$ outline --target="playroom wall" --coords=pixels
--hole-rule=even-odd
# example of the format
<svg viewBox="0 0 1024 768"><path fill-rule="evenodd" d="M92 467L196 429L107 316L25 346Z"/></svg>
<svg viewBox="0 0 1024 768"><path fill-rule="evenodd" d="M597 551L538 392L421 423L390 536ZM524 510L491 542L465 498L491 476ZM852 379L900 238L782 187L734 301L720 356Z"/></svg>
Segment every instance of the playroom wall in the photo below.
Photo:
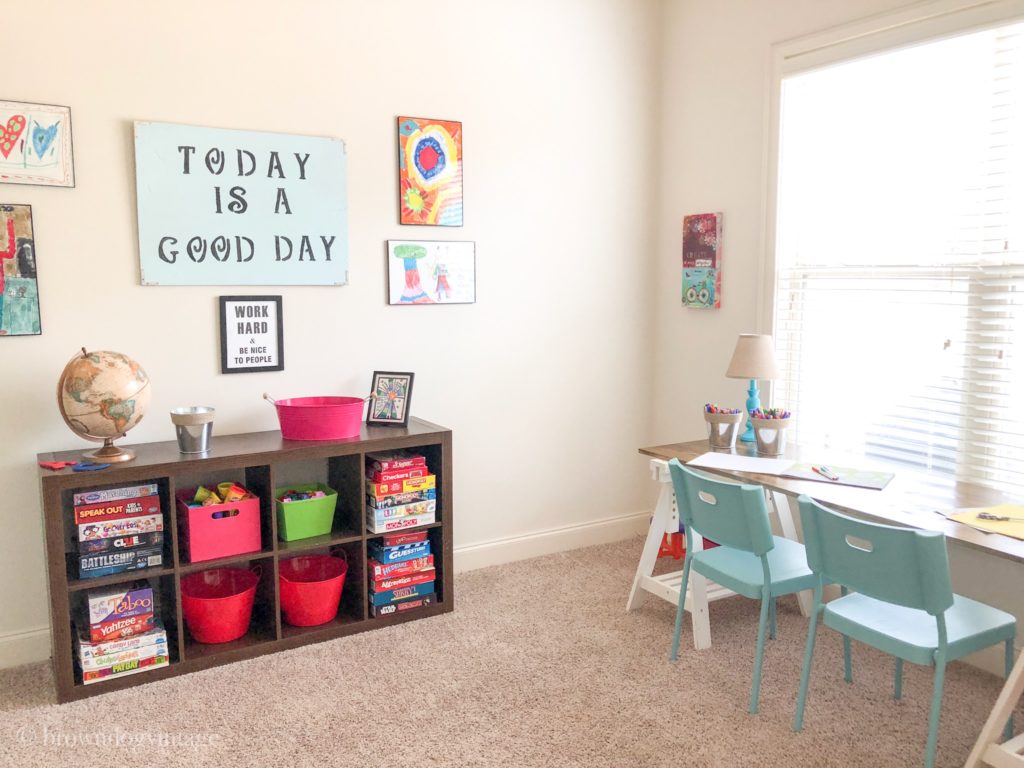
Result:
<svg viewBox="0 0 1024 768"><path fill-rule="evenodd" d="M3 98L71 106L77 188L0 185L0 202L33 205L43 335L0 339L3 396L0 411L0 582L6 595L0 613L0 667L48 657L46 584L35 459L37 452L90 446L66 429L55 406L55 384L64 365L79 347L123 351L141 362L153 382L153 405L126 442L171 441L170 407L197 404L216 406L215 435L277 428L276 415L260 395L365 394L374 369L415 371L412 414L453 428L457 567L468 568L629 535L643 527L652 489L636 448L649 439L652 343L651 276L653 272L660 2L628 0L523 0L517 3L441 0L432 3L313 0L283 5L245 0L183 0L171 6L113 0L74 4L51 0L5 7ZM139 285L132 133L134 119L344 138L348 155L350 284L343 287L143 287ZM465 226L460 229L402 227L397 224L396 123L398 114L462 120L465 139ZM477 248L477 302L471 306L391 307L386 304L385 241L390 238L474 240ZM287 366L283 373L219 374L218 295L281 293Z"/></svg>

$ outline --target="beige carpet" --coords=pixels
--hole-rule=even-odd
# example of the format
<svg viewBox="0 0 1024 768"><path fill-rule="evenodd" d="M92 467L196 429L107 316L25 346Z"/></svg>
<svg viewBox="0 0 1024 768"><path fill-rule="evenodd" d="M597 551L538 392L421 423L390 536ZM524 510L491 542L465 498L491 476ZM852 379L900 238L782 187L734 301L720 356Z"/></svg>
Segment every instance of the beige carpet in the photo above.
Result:
<svg viewBox="0 0 1024 768"><path fill-rule="evenodd" d="M507 766L607 767L644 766L858 766L873 768L919 765L922 756L931 681L931 670L907 665L904 700L891 700L891 663L879 654L855 645L855 684L842 683L841 646L833 632L821 632L805 731L794 735L791 725L806 626L792 599L780 604L779 638L767 648L760 715L746 715L756 622L756 604L737 597L711 606L714 648L697 653L685 633L682 657L674 665L667 660L674 608L652 597L641 610L626 615L624 604L642 542L637 539L469 573L456 578L457 606L454 614L248 661L62 706L55 705L47 664L0 672L0 765L21 768L37 766L282 766ZM937 765L961 766L1001 685L998 679L958 663L949 670Z"/></svg>

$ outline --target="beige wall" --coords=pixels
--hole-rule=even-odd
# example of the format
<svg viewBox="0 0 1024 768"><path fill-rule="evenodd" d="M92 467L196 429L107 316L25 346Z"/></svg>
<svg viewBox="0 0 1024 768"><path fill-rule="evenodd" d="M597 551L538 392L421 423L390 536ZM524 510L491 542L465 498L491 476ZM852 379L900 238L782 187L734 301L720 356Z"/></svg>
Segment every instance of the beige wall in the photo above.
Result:
<svg viewBox="0 0 1024 768"><path fill-rule="evenodd" d="M0 186L0 201L33 205L44 335L0 340L5 408L0 409L0 585L0 665L48 656L46 592L34 454L86 445L66 430L54 403L55 384L66 361L81 346L129 352L148 370L155 394L149 415L129 437L136 442L174 439L166 411L177 404L210 404L218 408L215 435L276 428L276 416L259 395L363 394L374 369L416 371L412 413L455 429L456 547L515 538L520 555L552 547L536 533L570 527L554 540L556 547L635 530L637 518L596 527L592 522L643 513L650 487L636 447L645 441L650 392L653 171L656 125L657 3L622 0L375 2L312 0L296 3L184 0L172 6L112 0L86 3L41 2L5 7L4 28L41 32L4 35L4 59L10 63L2 97L68 105L72 109L77 189ZM348 150L350 286L335 288L141 287L138 283L132 132L133 119L342 137ZM457 119L464 122L466 226L455 231L397 226L395 117L400 114ZM386 238L473 239L477 243L478 301L475 305L415 308L385 305ZM287 369L281 373L219 375L216 296L260 291L283 294ZM509 556L499 547L474 549L473 565Z"/></svg>

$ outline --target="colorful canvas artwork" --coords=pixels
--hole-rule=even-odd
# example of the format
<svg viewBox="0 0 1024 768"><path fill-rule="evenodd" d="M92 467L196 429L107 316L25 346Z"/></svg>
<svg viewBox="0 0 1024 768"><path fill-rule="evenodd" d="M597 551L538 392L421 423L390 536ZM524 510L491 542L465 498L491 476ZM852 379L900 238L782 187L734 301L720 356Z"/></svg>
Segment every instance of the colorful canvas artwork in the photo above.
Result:
<svg viewBox="0 0 1024 768"><path fill-rule="evenodd" d="M400 203L400 224L463 226L463 136L461 122L408 117L398 117Z"/></svg>
<svg viewBox="0 0 1024 768"><path fill-rule="evenodd" d="M450 304L475 302L475 242L434 241L404 241L390 240L388 246L389 305L412 304Z"/></svg>
<svg viewBox="0 0 1024 768"><path fill-rule="evenodd" d="M74 178L70 116L70 109L66 107L19 102L0 101L0 183L12 183L74 187Z"/></svg>
<svg viewBox="0 0 1024 768"><path fill-rule="evenodd" d="M682 265L682 304L687 307L719 309L721 305L721 257L722 213L706 213L685 216L683 222Z"/></svg>
<svg viewBox="0 0 1024 768"><path fill-rule="evenodd" d="M30 205L0 205L0 336L39 335L41 331L34 238Z"/></svg>

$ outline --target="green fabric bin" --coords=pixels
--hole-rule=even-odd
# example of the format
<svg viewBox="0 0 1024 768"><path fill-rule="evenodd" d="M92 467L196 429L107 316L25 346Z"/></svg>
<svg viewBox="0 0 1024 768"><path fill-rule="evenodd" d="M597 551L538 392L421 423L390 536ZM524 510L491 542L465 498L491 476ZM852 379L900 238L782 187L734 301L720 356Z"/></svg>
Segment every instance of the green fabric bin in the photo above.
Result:
<svg viewBox="0 0 1024 768"><path fill-rule="evenodd" d="M337 492L321 482L311 484L291 485L276 489L274 494L275 500L288 491L324 491L326 495L322 497L284 503L276 500L279 538L284 541L291 541L324 535L331 532L337 500Z"/></svg>

